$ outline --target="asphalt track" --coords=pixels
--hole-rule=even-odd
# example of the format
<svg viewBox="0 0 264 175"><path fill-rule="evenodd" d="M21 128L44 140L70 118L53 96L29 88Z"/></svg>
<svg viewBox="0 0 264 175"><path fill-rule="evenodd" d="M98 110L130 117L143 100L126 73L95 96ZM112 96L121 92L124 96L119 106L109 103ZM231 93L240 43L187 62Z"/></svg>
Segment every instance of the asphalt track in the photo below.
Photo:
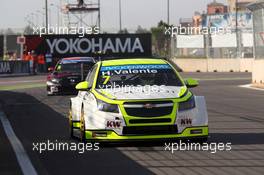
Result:
<svg viewBox="0 0 264 175"><path fill-rule="evenodd" d="M195 174L217 174L221 175L228 174L260 174L264 174L264 91L261 91L239 87L239 85L249 84L251 75L248 73L184 73L183 77L193 77L200 80L200 86L193 89L196 95L204 95L206 98L209 116L210 136L209 142L213 143L215 142L232 143L232 151L218 151L214 154L209 151L175 151L173 154L169 151L165 151L164 143L141 143L110 145L100 147L99 151L86 151L82 155L76 151L46 151L42 153L33 150L33 143L50 141L57 142L78 143L78 140L69 139L67 114L70 96L57 96L47 97L45 90L45 77L43 76L0 78L0 102L3 106L0 110L4 111L17 137L21 142L25 150L38 174L109 174L137 174L186 174L190 175ZM0 123L0 175L23 174L16 157L15 153L4 131L2 124Z"/></svg>

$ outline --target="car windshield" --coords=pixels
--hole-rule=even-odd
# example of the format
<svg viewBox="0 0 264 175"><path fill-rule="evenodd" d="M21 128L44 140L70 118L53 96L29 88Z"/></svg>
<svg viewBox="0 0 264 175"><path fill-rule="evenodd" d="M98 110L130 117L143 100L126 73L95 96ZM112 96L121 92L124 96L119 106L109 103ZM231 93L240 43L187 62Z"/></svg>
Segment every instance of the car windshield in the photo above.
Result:
<svg viewBox="0 0 264 175"><path fill-rule="evenodd" d="M181 81L175 72L170 65L166 64L147 64L143 65L132 65L110 66L102 66L100 69L99 75L98 76L96 88L101 89L124 86L147 86L145 85L154 86L163 86L161 85L168 86L183 86L182 82Z"/></svg>
<svg viewBox="0 0 264 175"><path fill-rule="evenodd" d="M81 67L83 64L83 70L86 75L94 64L93 62L77 62L75 63L59 63L56 67L56 71L59 72L72 72L81 73Z"/></svg>

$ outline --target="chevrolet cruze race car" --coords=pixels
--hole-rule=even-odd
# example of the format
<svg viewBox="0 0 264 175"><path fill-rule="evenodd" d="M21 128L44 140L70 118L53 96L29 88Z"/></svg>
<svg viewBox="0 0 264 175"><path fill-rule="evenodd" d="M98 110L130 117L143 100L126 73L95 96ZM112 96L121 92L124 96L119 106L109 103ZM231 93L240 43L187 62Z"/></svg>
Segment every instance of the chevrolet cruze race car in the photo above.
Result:
<svg viewBox="0 0 264 175"><path fill-rule="evenodd" d="M146 140L153 139L198 138L205 139L208 135L208 118L205 100L203 96L195 96L188 88L194 87L198 85L198 81L191 79L183 80L173 66L168 62L162 59L120 59L116 60L110 60L100 61L95 64L88 75L85 81L79 83L75 88L80 91L77 96L71 99L69 114L69 119L70 133L71 137L78 137L82 140L101 141Z"/></svg>
<svg viewBox="0 0 264 175"><path fill-rule="evenodd" d="M86 76L89 71L94 64L95 64L95 60L91 57L71 57L67 58L64 58L59 61L56 65L54 70L47 76L47 95L51 95L63 93L68 92L74 92L76 84L77 84L82 81L85 77L82 80L82 76L84 75Z"/></svg>

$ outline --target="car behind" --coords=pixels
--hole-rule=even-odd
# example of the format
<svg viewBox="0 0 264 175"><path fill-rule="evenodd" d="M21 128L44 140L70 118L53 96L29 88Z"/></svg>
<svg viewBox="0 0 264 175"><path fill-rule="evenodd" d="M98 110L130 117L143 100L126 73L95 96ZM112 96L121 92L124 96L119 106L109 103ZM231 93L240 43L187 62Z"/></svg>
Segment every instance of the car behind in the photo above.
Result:
<svg viewBox="0 0 264 175"><path fill-rule="evenodd" d="M95 60L91 57L71 57L69 58L64 58L59 61L58 62L55 67L56 68L49 68L51 71L47 77L47 95L52 95L76 92L75 87L79 82L83 81L84 78L95 63Z"/></svg>

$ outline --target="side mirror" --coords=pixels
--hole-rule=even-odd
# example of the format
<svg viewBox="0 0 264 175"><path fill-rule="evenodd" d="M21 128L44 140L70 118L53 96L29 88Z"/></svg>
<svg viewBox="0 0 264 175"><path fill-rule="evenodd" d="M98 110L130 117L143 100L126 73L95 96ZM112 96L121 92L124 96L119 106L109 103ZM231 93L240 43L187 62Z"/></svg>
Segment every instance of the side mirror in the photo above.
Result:
<svg viewBox="0 0 264 175"><path fill-rule="evenodd" d="M77 90L82 91L86 91L88 88L89 83L86 81L84 81L79 83L75 86L76 91Z"/></svg>
<svg viewBox="0 0 264 175"><path fill-rule="evenodd" d="M199 84L197 80L190 78L186 79L185 78L185 83L188 88L192 88L198 86Z"/></svg>
<svg viewBox="0 0 264 175"><path fill-rule="evenodd" d="M54 71L54 67L49 67L48 70L48 72L53 72Z"/></svg>

